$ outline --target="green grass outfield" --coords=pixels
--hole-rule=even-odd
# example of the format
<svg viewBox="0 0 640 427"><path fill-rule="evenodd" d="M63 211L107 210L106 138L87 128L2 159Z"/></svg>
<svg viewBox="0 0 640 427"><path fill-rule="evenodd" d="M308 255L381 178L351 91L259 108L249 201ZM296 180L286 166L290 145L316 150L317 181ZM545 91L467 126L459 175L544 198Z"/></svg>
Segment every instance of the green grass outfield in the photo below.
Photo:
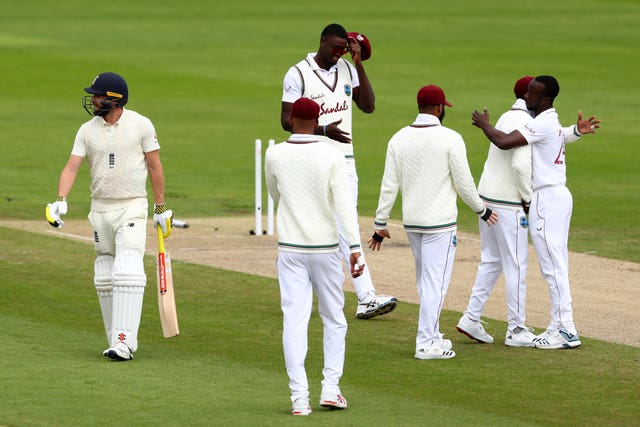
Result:
<svg viewBox="0 0 640 427"><path fill-rule="evenodd" d="M506 348L500 336L494 345L475 344L454 330L459 313L443 312L442 329L453 341L457 357L447 361L420 361L413 359L418 306L404 303L391 315L370 321L349 320L345 373L340 384L351 405L346 411L327 411L318 406L322 365L321 324L317 315L312 316L307 366L314 412L305 420L291 418L288 386L281 346L281 316L277 280L184 263L174 262L181 335L169 340L162 338L154 292L145 293L139 350L133 362L119 363L106 360L100 353L106 345L98 304L87 268L93 259L87 244L0 228L0 244L3 249L2 266L5 279L0 287L2 360L0 375L0 425L26 426L169 425L181 426L236 425L458 425L515 426L556 425L637 425L640 349L583 338L583 347L569 351L548 351ZM491 330L504 330L506 323L489 320ZM153 272L153 257L146 258L147 271ZM349 293L347 305L355 306L355 296Z"/></svg>
<svg viewBox="0 0 640 427"><path fill-rule="evenodd" d="M286 139L279 122L282 77L288 68L318 46L320 29L332 21L366 34L373 44L373 57L365 63L378 100L374 115L354 114L354 133L360 183L360 213L374 216L388 137L416 117L415 97L418 87L432 82L443 87L455 108L448 110L445 124L460 132L466 140L470 164L477 183L489 143L470 123L471 111L488 106L493 121L511 105L513 81L525 74L557 76L562 90L555 103L564 124L574 123L578 108L605 121L601 131L567 147L568 185L575 198L569 249L640 263L640 230L635 221L640 200L638 106L640 87L637 83L640 5L636 0L504 2L498 0L439 2L357 0L346 2L234 1L184 0L180 2L117 0L101 4L71 0L60 2L34 0L7 4L0 15L0 218L44 219L44 205L55 198L59 173L67 159L77 128L90 117L81 108L82 89L101 71L117 71L130 83L130 107L151 118L159 133L167 181L167 202L178 218L252 213L254 139ZM85 245L0 228L0 268L4 275L0 291L3 351L0 368L0 425L98 425L108 422L141 425L280 425L289 422L288 393L279 337L280 321L276 281L187 264L178 264L182 283L179 295L182 335L176 340L161 339L152 292L147 293L141 332L142 345L134 363L108 364L100 354L104 341L91 275L92 255ZM353 407L339 414L316 410L305 423L418 425L638 425L639 349L586 339L583 348L568 352L511 351L502 345L478 346L462 341L450 330L458 356L452 362L422 363L411 359L418 307L404 303L393 315L371 322L350 322L344 389ZM89 209L88 170L84 166L69 199L69 218L85 218ZM309 370L311 385L319 385L319 320L314 316ZM473 232L478 221L466 206L460 206L460 229ZM443 313L443 325L453 325L459 313ZM505 325L489 321L497 331Z"/></svg>
<svg viewBox="0 0 640 427"><path fill-rule="evenodd" d="M628 0L582 0L518 2L460 0L451 2L401 0L390 2L375 0L337 1L182 1L118 0L96 5L77 0L58 2L32 0L13 3L0 14L0 132L4 146L0 162L0 214L20 218L40 218L43 204L56 196L57 180L80 124L89 118L80 105L83 90L100 71L113 70L125 75L130 87L130 107L150 117L158 130L167 177L167 201L179 217L208 216L251 212L253 205L253 147L255 138L283 140L288 136L279 126L282 78L289 67L318 47L320 30L331 21L367 34L373 45L373 57L365 64L377 96L377 110L371 115L354 113L354 134L360 182L360 214L374 217L388 138L399 128L410 123L416 116L415 94L423 84L435 83L443 87L455 108L448 110L445 124L460 132L466 140L472 171L478 181L489 145L481 131L470 124L471 111L488 107L494 121L511 106L513 82L524 74L554 74L562 87L555 105L564 124L574 124L578 110L601 117L604 122L601 132L567 148L568 182L575 201L570 242L571 250L640 262L640 230L635 220L640 200L640 155L637 120L640 91L637 81L640 14L640 2ZM84 217L89 209L87 170L85 166L70 199L70 217ZM478 221L466 206L460 206L461 229L475 231Z"/></svg>

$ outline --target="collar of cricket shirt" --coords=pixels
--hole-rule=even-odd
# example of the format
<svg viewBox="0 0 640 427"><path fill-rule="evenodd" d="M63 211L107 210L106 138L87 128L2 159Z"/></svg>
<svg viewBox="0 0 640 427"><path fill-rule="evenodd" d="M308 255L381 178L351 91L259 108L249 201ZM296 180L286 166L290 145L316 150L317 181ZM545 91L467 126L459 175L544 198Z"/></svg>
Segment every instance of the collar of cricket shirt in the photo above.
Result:
<svg viewBox="0 0 640 427"><path fill-rule="evenodd" d="M319 140L317 136L309 134L295 134L295 133L290 136L286 142L291 143L298 144L302 144L319 142Z"/></svg>
<svg viewBox="0 0 640 427"><path fill-rule="evenodd" d="M421 113L418 114L416 120L410 125L413 127L423 127L440 126L441 124L439 119L435 116L430 114L425 114Z"/></svg>

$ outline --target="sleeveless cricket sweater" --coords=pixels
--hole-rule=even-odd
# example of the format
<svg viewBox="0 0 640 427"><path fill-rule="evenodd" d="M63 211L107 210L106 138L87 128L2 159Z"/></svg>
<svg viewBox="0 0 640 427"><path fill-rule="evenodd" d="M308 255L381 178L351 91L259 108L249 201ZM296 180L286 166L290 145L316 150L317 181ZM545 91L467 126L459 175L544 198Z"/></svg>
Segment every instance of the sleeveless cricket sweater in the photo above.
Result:
<svg viewBox="0 0 640 427"><path fill-rule="evenodd" d="M336 65L336 72L332 73L328 79L315 70L307 57L294 66L301 75L302 83L302 96L312 99L320 105L319 126L327 125L333 122L340 120L339 128L352 135L352 71L347 60L339 59ZM325 140L340 150L346 158L353 158L354 154L353 145L343 143L321 136L320 138Z"/></svg>

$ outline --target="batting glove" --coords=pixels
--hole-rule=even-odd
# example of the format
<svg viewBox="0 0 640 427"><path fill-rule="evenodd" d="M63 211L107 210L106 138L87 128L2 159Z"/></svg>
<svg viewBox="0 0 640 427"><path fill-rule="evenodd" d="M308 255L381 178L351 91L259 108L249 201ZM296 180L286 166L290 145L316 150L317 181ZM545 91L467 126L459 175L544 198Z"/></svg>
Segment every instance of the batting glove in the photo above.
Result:
<svg viewBox="0 0 640 427"><path fill-rule="evenodd" d="M172 224L173 215L172 210L166 210L164 203L159 205L154 204L154 228L160 226L163 232L163 237L166 238L171 234Z"/></svg>
<svg viewBox="0 0 640 427"><path fill-rule="evenodd" d="M68 206L65 197L59 197L55 202L47 204L45 212L48 223L52 226L57 228L61 228L64 223L61 219L61 215L66 214L68 210Z"/></svg>

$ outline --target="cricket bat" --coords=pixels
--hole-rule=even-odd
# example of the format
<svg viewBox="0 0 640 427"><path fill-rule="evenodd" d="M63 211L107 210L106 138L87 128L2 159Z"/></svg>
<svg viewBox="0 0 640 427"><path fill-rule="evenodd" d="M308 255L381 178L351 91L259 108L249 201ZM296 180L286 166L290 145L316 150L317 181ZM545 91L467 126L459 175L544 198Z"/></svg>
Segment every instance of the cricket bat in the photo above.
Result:
<svg viewBox="0 0 640 427"><path fill-rule="evenodd" d="M157 273L158 305L163 335L166 338L170 338L179 334L179 330L176 309L170 256L165 250L164 240L162 228L158 225L157 229L158 237L158 250L156 271Z"/></svg>

